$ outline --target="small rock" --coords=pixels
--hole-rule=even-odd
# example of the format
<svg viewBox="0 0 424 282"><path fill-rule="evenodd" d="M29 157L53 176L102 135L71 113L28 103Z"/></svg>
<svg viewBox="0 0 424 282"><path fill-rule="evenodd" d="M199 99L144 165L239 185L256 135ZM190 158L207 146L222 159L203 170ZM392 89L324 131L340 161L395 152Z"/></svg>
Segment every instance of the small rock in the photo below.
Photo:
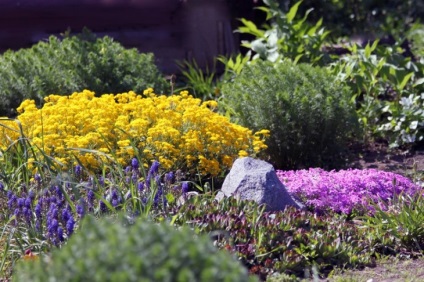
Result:
<svg viewBox="0 0 424 282"><path fill-rule="evenodd" d="M232 168L226 177L221 190L217 195L215 199L219 201L225 197L233 196L243 200L252 200L259 204L266 204L266 211L282 211L288 206L293 206L300 209L304 209L304 205L296 201L287 191L285 187L278 178L276 173L272 165L264 161L251 158L252 157L247 157L243 158L240 158L235 161Z"/></svg>

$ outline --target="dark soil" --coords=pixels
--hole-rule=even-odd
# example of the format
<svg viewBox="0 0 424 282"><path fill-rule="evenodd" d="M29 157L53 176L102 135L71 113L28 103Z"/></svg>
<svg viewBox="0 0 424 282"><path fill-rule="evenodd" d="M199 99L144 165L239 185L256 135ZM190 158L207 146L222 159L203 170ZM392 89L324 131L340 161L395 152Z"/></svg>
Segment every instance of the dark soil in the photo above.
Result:
<svg viewBox="0 0 424 282"><path fill-rule="evenodd" d="M397 173L409 177L414 174L419 173L424 173L424 146L422 146L410 149L391 149L384 143L374 143L367 145L360 145L352 146L351 167L354 168L366 169L371 168Z"/></svg>

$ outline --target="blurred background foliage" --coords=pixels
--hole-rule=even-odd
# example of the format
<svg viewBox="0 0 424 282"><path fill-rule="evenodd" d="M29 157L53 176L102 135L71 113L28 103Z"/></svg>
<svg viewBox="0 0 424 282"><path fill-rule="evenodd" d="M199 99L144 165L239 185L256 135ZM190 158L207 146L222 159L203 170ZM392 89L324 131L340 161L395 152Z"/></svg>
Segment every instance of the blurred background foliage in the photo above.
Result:
<svg viewBox="0 0 424 282"><path fill-rule="evenodd" d="M387 35L401 32L415 21L424 17L424 2L412 0L304 0L299 8L299 14L303 15L308 10L312 8L315 9L308 19L311 22L316 22L323 17L323 25L332 31L333 38L356 35L365 35L375 37ZM285 13L298 1L294 0L279 0L280 6ZM267 0L262 1L266 4Z"/></svg>

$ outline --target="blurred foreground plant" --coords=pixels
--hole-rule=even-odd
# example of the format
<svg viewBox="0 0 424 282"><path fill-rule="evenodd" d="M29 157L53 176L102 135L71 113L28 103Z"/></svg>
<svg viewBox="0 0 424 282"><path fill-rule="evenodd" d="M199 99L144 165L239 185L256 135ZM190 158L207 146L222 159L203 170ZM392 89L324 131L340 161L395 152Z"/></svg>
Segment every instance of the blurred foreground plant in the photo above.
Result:
<svg viewBox="0 0 424 282"><path fill-rule="evenodd" d="M216 248L205 235L198 236L186 227L177 229L167 224L154 224L141 217L134 222L119 218L98 220L90 216L82 222L81 231L72 238L67 245L60 250L56 250L49 256L41 256L39 260L19 263L14 276L14 281L45 281L49 280L72 281L166 281L241 281L258 281L255 277L249 276L245 268L230 254Z"/></svg>

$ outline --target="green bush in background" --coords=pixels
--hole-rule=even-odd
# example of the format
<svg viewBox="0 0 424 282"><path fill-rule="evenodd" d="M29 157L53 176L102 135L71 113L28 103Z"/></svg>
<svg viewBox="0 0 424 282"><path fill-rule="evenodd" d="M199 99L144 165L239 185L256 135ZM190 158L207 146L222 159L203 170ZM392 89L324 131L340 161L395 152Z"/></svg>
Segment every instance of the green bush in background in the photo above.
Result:
<svg viewBox="0 0 424 282"><path fill-rule="evenodd" d="M417 19L423 18L424 14L424 2L413 0L318 0L303 0L299 11L303 13L310 9L314 9L308 20L315 22L323 17L323 24L332 31L332 36L336 37L358 35L367 35L381 37L385 34L389 34L396 35L403 32L407 26ZM289 11L288 7L296 2L292 0L278 0L283 11Z"/></svg>
<svg viewBox="0 0 424 282"><path fill-rule="evenodd" d="M155 88L156 93L164 93L167 89L167 82L154 63L153 54L143 54L134 49L127 49L109 37L97 38L87 31L78 36L67 36L62 40L52 35L47 42L40 42L28 49L22 49L18 51L7 51L0 58L0 116L16 116L16 109L24 99L35 99L37 104L41 105L45 96L52 94L69 94L86 89L93 91L98 95L108 93L121 93L132 90L138 93L149 87Z"/></svg>
<svg viewBox="0 0 424 282"><path fill-rule="evenodd" d="M255 130L266 128L271 131L271 136L267 141L270 161L279 169L290 169L315 166L334 167L339 166L347 142L357 133L359 128L353 103L350 102L351 94L348 88L339 82L324 69L304 64L296 65L289 61L274 64L268 61L257 60L244 67L240 74L231 82L225 83L222 87L223 98L221 100L227 111L232 112L233 119L243 125Z"/></svg>
<svg viewBox="0 0 424 282"><path fill-rule="evenodd" d="M179 281L183 282L194 281L258 281L253 277L249 277L247 270L234 258L227 251L217 250L208 236L198 236L188 228L182 228L178 230L168 224L156 224L139 219L130 225L126 219L123 224L110 219L98 220L91 216L87 216L80 231L71 238L66 246L53 252L51 257L42 257L35 261L26 261L18 263L13 281Z"/></svg>

